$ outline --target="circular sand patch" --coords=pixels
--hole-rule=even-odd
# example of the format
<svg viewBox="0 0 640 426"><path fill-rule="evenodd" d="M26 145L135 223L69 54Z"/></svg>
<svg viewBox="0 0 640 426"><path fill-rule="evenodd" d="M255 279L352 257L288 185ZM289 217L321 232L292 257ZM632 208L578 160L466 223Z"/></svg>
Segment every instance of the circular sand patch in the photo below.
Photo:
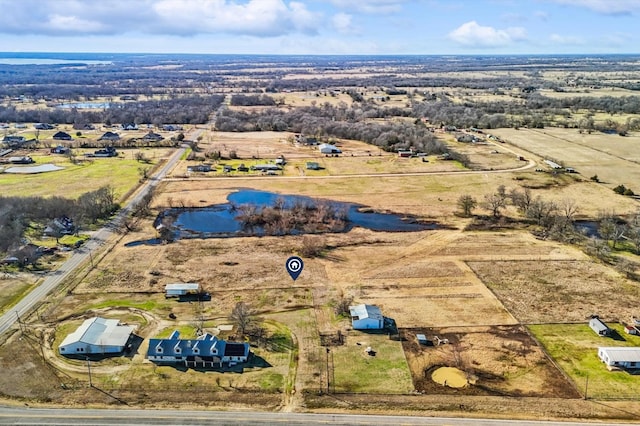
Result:
<svg viewBox="0 0 640 426"><path fill-rule="evenodd" d="M465 387L468 383L466 376L464 372L456 368L452 367L441 367L434 371L432 375L432 380L442 385L454 388L461 388Z"/></svg>

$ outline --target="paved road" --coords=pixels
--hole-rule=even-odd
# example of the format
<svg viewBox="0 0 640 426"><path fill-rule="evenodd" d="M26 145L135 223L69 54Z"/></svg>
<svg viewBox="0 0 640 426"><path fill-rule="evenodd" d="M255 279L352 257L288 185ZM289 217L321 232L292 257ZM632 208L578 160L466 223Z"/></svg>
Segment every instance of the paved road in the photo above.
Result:
<svg viewBox="0 0 640 426"><path fill-rule="evenodd" d="M163 179L170 170L176 165L186 148L183 146L174 153L163 167L144 184L121 211L104 227L98 231L85 243L81 249L76 250L66 262L57 270L46 275L42 283L29 293L12 308L0 317L0 335L9 329L17 322L18 318L26 314L50 292L63 282L75 269L88 260L93 261L92 253L102 245L115 231L134 205L138 202Z"/></svg>
<svg viewBox="0 0 640 426"><path fill-rule="evenodd" d="M68 409L45 409L0 407L0 425L115 425L120 426L139 425L302 425L326 424L337 425L406 425L411 426L428 425L475 426L504 426L511 425L530 426L534 425L555 426L593 426L595 423L577 422L553 422L455 418L366 415L325 414L253 412L204 411L160 410ZM601 425L623 426L623 423L596 423Z"/></svg>

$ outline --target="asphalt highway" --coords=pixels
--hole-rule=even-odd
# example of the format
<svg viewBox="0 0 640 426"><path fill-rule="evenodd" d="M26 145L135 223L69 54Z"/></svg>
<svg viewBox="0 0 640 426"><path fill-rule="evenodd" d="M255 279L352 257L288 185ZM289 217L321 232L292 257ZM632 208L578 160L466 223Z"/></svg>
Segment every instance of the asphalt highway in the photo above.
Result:
<svg viewBox="0 0 640 426"><path fill-rule="evenodd" d="M593 426L595 423L577 422L556 422L433 417L330 414L291 413L277 412L188 411L179 410L99 409L64 409L0 407L0 425L70 425L122 426L145 425L317 425L323 424L340 425L365 425L369 426L384 425L401 425L414 426L425 425L470 426L505 426L510 425L531 426L535 425L552 426ZM598 423L600 425L624 426L622 423Z"/></svg>

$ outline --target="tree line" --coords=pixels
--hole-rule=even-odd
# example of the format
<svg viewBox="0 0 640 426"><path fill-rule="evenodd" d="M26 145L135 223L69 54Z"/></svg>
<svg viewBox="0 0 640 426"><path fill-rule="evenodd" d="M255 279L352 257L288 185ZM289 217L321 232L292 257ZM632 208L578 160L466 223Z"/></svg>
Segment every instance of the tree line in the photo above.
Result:
<svg viewBox="0 0 640 426"><path fill-rule="evenodd" d="M224 95L202 95L180 96L167 99L112 103L110 107L98 110L88 110L73 108L20 108L15 104L4 106L0 105L0 122L26 122L68 124L73 124L77 129L88 123L128 123L161 125L167 123L194 124L203 124L209 121L209 116L224 102Z"/></svg>
<svg viewBox="0 0 640 426"><path fill-rule="evenodd" d="M105 186L93 191L87 192L75 199L71 199L57 196L49 197L12 197L0 196L0 252L12 254L23 246L23 239L27 230L32 229L42 232L46 226L56 219L66 217L73 221L76 233L82 228L108 218L119 208L119 204L115 201L115 194L113 188L109 186Z"/></svg>

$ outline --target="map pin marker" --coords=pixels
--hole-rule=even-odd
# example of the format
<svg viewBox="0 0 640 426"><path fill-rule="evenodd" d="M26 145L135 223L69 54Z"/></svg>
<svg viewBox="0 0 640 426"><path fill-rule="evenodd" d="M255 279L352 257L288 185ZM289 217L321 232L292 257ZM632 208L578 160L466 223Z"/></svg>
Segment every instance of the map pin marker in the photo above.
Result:
<svg viewBox="0 0 640 426"><path fill-rule="evenodd" d="M302 271L304 266L303 260L299 257L293 256L286 260L286 267L287 271L291 277L294 281L298 278Z"/></svg>

